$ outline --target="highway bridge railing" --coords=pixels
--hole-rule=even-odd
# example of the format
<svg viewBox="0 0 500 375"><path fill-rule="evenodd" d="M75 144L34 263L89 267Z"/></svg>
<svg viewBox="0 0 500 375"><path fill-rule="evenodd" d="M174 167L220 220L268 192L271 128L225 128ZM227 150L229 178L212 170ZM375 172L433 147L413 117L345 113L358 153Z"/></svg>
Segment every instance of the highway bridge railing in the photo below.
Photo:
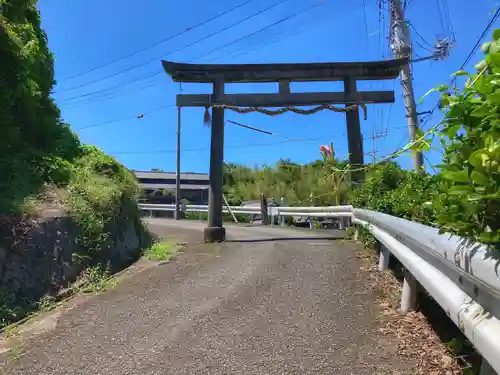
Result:
<svg viewBox="0 0 500 375"><path fill-rule="evenodd" d="M500 374L500 258L484 245L468 242L463 238L448 234L440 234L439 229L379 212L355 208L351 206L331 206L327 207L268 207L269 216L295 216L347 218L356 229L355 240L361 226L367 229L378 241L380 248L379 268L382 272L388 268L390 256L394 256L402 263L406 270L403 285L400 312L405 313L414 309L416 305L419 284L428 292L475 347L484 359L480 375ZM252 207L230 206L231 212L239 214L260 215L261 211L260 207ZM175 205L141 204L140 209L148 211L175 211ZM208 212L208 206L200 205L188 205L183 207L184 212ZM228 207L224 207L224 212L229 212Z"/></svg>

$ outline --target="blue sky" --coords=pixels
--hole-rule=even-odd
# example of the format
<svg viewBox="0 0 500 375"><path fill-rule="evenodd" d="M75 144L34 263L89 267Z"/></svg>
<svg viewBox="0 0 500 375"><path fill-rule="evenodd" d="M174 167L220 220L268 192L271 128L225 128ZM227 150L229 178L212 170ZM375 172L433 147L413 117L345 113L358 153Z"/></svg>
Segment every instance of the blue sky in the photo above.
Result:
<svg viewBox="0 0 500 375"><path fill-rule="evenodd" d="M158 168L175 171L175 158L177 110L173 105L181 87L162 72L160 58L179 62L216 63L244 63L366 61L390 58L387 36L388 10L381 11L385 20L379 22L378 0L254 0L222 17L162 43L157 43L247 1L220 0L216 1L190 0L179 2L161 0L119 1L39 0L43 26L48 34L50 48L54 53L57 85L54 89L54 95L64 118L86 143L92 144L115 156L129 168L140 170ZM280 158L289 158L297 162L307 162L319 158L319 146L333 141L338 156L343 157L347 154L345 114L324 112L311 116L288 114L272 118L257 114L240 115L226 110L226 118L273 132L270 136L227 124L225 134L225 161L250 165L274 164ZM433 86L449 81L449 77L463 62L500 3L494 0L462 0L448 0L451 21L456 37L456 46L445 61L426 61L414 64L415 90L418 99ZM368 106L368 119L361 122L363 136L370 137L373 131L386 136L376 140L377 158L387 156L408 141L400 83L396 81L359 82L357 88L367 90L395 89L396 103ZM208 172L210 132L203 124L203 109L185 108L182 113L182 150L181 169L185 172ZM416 54L426 56L425 43L420 36L432 45L437 37L450 36L437 5L444 0L412 0L406 15L414 27L412 34ZM342 85L338 83L297 83L292 85L292 91L341 91ZM277 84L227 85L226 92L276 92ZM210 93L211 87L205 84L182 84L182 93ZM431 110L437 99L434 95L417 106L419 111ZM427 156L431 164L439 163L439 152L430 152ZM397 160L406 168L411 168L411 159L405 155ZM364 151L369 154L373 149L372 139L364 139ZM438 113L428 123L428 127L440 120ZM255 16L251 16L274 4L278 5ZM469 67L481 57L478 50ZM287 21L276 23L284 18L296 14Z"/></svg>

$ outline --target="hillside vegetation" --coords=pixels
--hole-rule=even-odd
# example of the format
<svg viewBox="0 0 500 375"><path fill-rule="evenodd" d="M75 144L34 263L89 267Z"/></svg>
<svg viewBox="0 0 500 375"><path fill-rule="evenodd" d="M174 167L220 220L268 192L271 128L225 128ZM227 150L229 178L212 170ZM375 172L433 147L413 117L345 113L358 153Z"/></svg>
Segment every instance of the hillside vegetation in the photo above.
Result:
<svg viewBox="0 0 500 375"><path fill-rule="evenodd" d="M135 204L138 188L133 174L111 157L106 155L97 148L83 145L67 124L62 121L59 110L50 95L54 82L54 58L48 48L46 35L40 25L40 15L36 7L36 1L26 0L0 0L0 98L0 137L2 144L0 151L0 212L7 214L36 214L37 202L43 199L46 191L55 192L58 201L83 229L85 237L97 239L106 223L112 220L122 203Z"/></svg>
<svg viewBox="0 0 500 375"><path fill-rule="evenodd" d="M76 231L74 240L80 249L74 260L90 265L98 259L102 261L102 253L111 248L117 233L123 233L126 229L117 227L124 224L124 218L141 230L137 206L138 186L133 174L113 158L94 147L83 145L69 127L61 118L60 112L50 94L54 84L54 58L48 48L46 33L41 29L40 15L34 0L0 0L0 141L0 234L14 233L13 225L17 226L30 218L45 217L48 210L56 211L57 215L69 217ZM0 325L6 324L15 317L4 314L9 304L15 304L18 297L7 296L8 290L0 289ZM13 239L6 235L0 242L0 247L14 252Z"/></svg>

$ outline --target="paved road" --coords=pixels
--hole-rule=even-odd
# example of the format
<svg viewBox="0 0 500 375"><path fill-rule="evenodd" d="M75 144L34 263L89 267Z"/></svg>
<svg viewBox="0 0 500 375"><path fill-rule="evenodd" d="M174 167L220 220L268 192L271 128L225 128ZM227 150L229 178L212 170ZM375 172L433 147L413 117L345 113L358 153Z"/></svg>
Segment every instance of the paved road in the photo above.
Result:
<svg viewBox="0 0 500 375"><path fill-rule="evenodd" d="M373 299L367 280L360 271L357 256L340 242L321 237L330 231L301 231L288 229L228 227L228 243L208 245L200 243L202 236L200 223L183 221L180 229L175 221L152 219L149 225L154 232L164 236L174 236L189 244L175 262L145 269L124 280L116 288L70 308L59 315L56 327L24 344L25 355L11 362L4 368L6 374L60 375L83 374L89 375L242 374L393 374L385 370L405 367L391 356L391 344L380 341L375 333Z"/></svg>

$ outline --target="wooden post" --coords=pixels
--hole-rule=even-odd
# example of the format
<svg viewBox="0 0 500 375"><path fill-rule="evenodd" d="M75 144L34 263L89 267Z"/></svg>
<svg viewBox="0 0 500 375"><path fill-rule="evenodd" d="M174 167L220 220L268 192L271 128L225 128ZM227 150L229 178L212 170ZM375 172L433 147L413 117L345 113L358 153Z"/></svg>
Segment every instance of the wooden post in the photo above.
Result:
<svg viewBox="0 0 500 375"><path fill-rule="evenodd" d="M355 170L358 169L364 165L363 143L360 125L359 114L359 110L355 109L346 113L347 131L348 143L349 161L351 168ZM348 77L344 79L344 87L346 98L351 101L357 100L356 77ZM352 172L351 181L358 183L363 181L365 173L357 171L358 172ZM348 108L350 105L346 105Z"/></svg>
<svg viewBox="0 0 500 375"><path fill-rule="evenodd" d="M204 238L205 242L221 242L225 240L225 231L222 220L222 183L224 136L224 108L213 107L212 110L210 166L209 187L208 227L204 229ZM224 82L218 79L213 85L213 94L215 101L224 94Z"/></svg>
<svg viewBox="0 0 500 375"><path fill-rule="evenodd" d="M269 225L269 218L268 211L267 200L263 194L261 194L261 211L262 225Z"/></svg>

